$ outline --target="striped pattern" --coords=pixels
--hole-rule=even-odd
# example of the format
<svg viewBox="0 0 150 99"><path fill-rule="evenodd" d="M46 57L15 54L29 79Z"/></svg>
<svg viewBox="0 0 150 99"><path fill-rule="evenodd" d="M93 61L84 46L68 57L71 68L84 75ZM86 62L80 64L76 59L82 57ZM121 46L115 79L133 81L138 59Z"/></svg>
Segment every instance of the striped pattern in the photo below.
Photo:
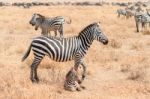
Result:
<svg viewBox="0 0 150 99"><path fill-rule="evenodd" d="M150 24L150 15L147 13L143 14L139 13L138 15L138 12L135 16L135 20L137 31L138 33L139 31L139 26L141 23L142 28L145 28L148 23Z"/></svg>
<svg viewBox="0 0 150 99"><path fill-rule="evenodd" d="M118 9L117 12L118 14L118 16L119 18L122 14L122 16L126 16L127 12L126 10L122 9Z"/></svg>
<svg viewBox="0 0 150 99"><path fill-rule="evenodd" d="M64 89L70 91L77 91L75 90L80 91L82 87L81 87L79 83L81 83L77 74L77 73L74 68L70 68L72 69L67 73L64 85Z"/></svg>
<svg viewBox="0 0 150 99"><path fill-rule="evenodd" d="M50 31L54 31L55 32L55 36L57 36L57 32L61 33L60 34L60 37L63 37L63 25L65 22L69 24L71 23L71 19L70 22L65 21L65 20L62 16L58 16L53 18L46 18L46 17L39 14L33 14L31 21L30 19L30 24L34 26L35 26L35 30L36 30L40 27L42 31L42 33L40 34L47 36L49 36L49 33L51 37Z"/></svg>
<svg viewBox="0 0 150 99"><path fill-rule="evenodd" d="M45 55L49 56L52 60L54 60L58 62L62 62L72 60L76 61L75 62L74 68L75 67L77 71L77 69L80 64L83 66L84 71L82 77L83 75L83 79L84 79L86 71L86 65L84 64L82 59L83 59L86 54L87 51L91 44L92 44L93 40L96 40L103 43L103 44L107 44L108 43L108 39L107 38L102 32L99 26L99 23L94 23L92 24L91 24L81 31L78 36L76 36L68 38L62 38L62 39L55 37L49 37L41 36L34 39L31 44L28 50L24 56L22 60L23 61L27 58L29 54L31 49L33 50L34 56L34 60L31 66L31 79L32 81L37 80L39 80L35 78L38 78L36 72L37 67L42 60Z"/></svg>

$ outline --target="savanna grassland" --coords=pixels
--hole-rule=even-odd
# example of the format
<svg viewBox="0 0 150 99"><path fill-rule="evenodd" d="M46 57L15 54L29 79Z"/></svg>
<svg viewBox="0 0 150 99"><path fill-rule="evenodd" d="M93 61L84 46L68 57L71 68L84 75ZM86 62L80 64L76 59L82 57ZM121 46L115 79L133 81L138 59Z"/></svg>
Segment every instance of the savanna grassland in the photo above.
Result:
<svg viewBox="0 0 150 99"><path fill-rule="evenodd" d="M122 17L117 19L116 9L120 8L118 6L108 6L48 6L46 7L42 6L32 7L28 9L21 8L17 7L8 6L0 7L0 73L0 99L84 99L149 99L150 95L150 35L149 31L141 31L140 33L136 33L135 23L133 18L127 20ZM84 60L87 66L88 76L82 84L86 86L86 90L79 92L68 92L63 89L63 82L65 78L65 75L68 71L74 64L73 61L62 63L58 63L53 61L46 57L45 58L40 65L38 69L38 74L41 81L37 84L32 84L29 78L30 74L30 65L32 62L33 56L32 52L25 62L21 62L22 57L26 51L32 40L34 38L40 35L40 28L37 32L29 23L33 13L39 13L43 15L52 17L61 15L65 17L67 21L70 18L72 21L71 25L65 23L64 29L65 33L65 37L75 36L85 27L90 24L94 22L100 21L102 30L109 39L109 45L104 45L96 41L94 41L87 54Z"/></svg>

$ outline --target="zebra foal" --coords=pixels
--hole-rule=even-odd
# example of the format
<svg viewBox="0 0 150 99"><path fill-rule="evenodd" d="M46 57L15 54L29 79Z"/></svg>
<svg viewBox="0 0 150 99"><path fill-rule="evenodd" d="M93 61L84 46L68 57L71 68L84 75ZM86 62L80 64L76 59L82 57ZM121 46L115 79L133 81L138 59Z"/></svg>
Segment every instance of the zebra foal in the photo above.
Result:
<svg viewBox="0 0 150 99"><path fill-rule="evenodd" d="M83 89L85 89L85 87L80 84L82 83L81 80L80 81L79 77L76 70L73 68L72 67L66 75L66 77L64 85L64 89L70 91L77 91L75 90L80 91Z"/></svg>
<svg viewBox="0 0 150 99"><path fill-rule="evenodd" d="M71 37L67 38L64 38L60 39L56 37L51 37L41 36L34 39L33 40L30 45L27 51L23 57L22 60L23 61L27 58L30 53L31 50L31 48L34 54L34 59L32 64L31 65L31 77L30 77L32 82L38 82L39 80L37 74L37 68L40 63L44 57L46 55L47 55L53 60L59 62L63 62L71 60L74 60L74 66L75 70L77 70L79 65L82 65L83 69L82 79L84 79L86 74L86 66L83 61L83 59L86 54L88 49L91 45L94 39L95 40L96 40L103 43L105 46L108 42L108 39L103 33L100 28L100 24L99 22L95 23L89 25L80 32L78 36Z"/></svg>
<svg viewBox="0 0 150 99"><path fill-rule="evenodd" d="M39 26L40 27L42 31L41 34L47 36L49 36L47 35L51 32L49 31L54 31L55 35L56 37L57 35L57 31L59 31L61 39L63 36L63 26L65 22L68 24L72 23L71 22L71 19L69 22L65 21L64 17L60 16L55 17L51 18L48 18L40 14L35 14L37 13L33 14L33 15L29 23L33 26L35 26L35 30L38 30Z"/></svg>

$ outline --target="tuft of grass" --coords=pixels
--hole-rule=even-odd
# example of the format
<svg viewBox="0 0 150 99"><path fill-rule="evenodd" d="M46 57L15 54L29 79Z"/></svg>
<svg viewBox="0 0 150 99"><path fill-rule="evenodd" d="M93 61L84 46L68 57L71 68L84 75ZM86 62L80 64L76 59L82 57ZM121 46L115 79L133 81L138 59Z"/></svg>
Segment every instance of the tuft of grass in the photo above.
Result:
<svg viewBox="0 0 150 99"><path fill-rule="evenodd" d="M113 38L110 42L110 46L113 48L121 48L122 44L114 39Z"/></svg>
<svg viewBox="0 0 150 99"><path fill-rule="evenodd" d="M121 73L122 71L124 73L129 71L131 66L128 64L124 64L126 65L122 65L121 69Z"/></svg>
<svg viewBox="0 0 150 99"><path fill-rule="evenodd" d="M144 73L142 71L138 70L139 71L132 71L129 75L127 79L131 80L135 80L135 81L143 78Z"/></svg>
<svg viewBox="0 0 150 99"><path fill-rule="evenodd" d="M140 43L135 43L131 45L131 49L133 50L137 50L138 51L142 49L142 44Z"/></svg>
<svg viewBox="0 0 150 99"><path fill-rule="evenodd" d="M148 30L146 30L141 33L144 35L150 35L150 31Z"/></svg>
<svg viewBox="0 0 150 99"><path fill-rule="evenodd" d="M21 54L25 52L24 48L22 47L18 47L20 48L16 49L16 53L19 54Z"/></svg>

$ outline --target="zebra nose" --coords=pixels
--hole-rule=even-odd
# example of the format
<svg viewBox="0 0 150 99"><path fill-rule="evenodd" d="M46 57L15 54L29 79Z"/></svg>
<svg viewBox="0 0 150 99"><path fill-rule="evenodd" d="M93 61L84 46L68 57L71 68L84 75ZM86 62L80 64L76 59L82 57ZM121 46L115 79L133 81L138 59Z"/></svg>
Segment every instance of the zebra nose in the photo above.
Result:
<svg viewBox="0 0 150 99"><path fill-rule="evenodd" d="M29 24L32 24L30 20Z"/></svg>
<svg viewBox="0 0 150 99"><path fill-rule="evenodd" d="M102 43L105 45L109 44L108 43L108 40L107 39L106 41Z"/></svg>

